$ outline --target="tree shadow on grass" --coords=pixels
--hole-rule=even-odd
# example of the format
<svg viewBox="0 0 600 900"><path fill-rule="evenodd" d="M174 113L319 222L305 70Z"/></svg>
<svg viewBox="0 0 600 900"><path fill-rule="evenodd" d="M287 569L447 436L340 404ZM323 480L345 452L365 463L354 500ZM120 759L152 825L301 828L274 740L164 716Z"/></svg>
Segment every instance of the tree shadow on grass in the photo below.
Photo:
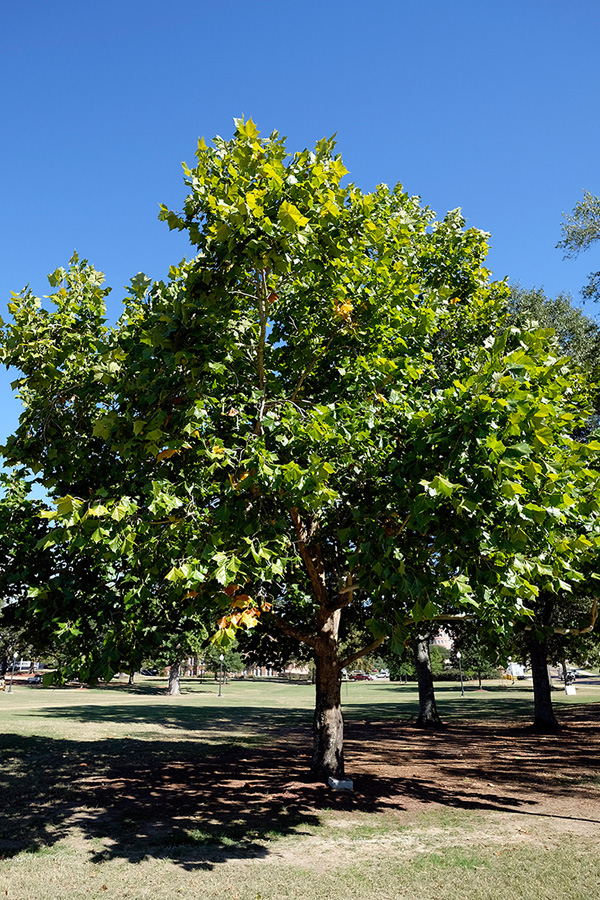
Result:
<svg viewBox="0 0 600 900"><path fill-rule="evenodd" d="M295 833L320 822L313 796L326 788L303 781L305 769L295 749L261 747L258 751L230 743L205 747L189 741L170 742L158 747L152 742L135 740L68 741L18 737L0 739L4 774L0 775L0 855L9 856L55 844L75 832L93 843L92 862L118 857L136 863L149 856L172 859L189 868L206 868L233 856L264 857L271 837Z"/></svg>
<svg viewBox="0 0 600 900"><path fill-rule="evenodd" d="M75 836L87 844L92 862L119 857L135 864L149 857L168 859L187 869L207 869L233 858L266 858L274 838L308 833L322 822L325 813L390 813L412 816L431 807L577 818L600 825L599 792L593 780L600 748L599 708L569 708L569 735L539 737L510 723L492 722L474 726L465 720L442 733L430 733L390 720L375 722L366 703L362 719L348 721L346 747L347 769L355 781L355 792L336 792L307 778L311 740L307 709L286 710L159 707L168 731L153 740L134 738L72 740L8 735L0 738L0 855L11 856L24 851L34 852ZM88 723L116 720L128 727L158 719L158 712L152 705L90 706L48 711L48 716L64 715ZM572 813L568 804L573 799L587 805L587 815Z"/></svg>
<svg viewBox="0 0 600 900"><path fill-rule="evenodd" d="M205 736L212 731L219 732L233 728L248 729L267 734L282 727L286 728L306 725L311 719L312 711L301 708L274 708L243 706L219 706L215 697L215 704L208 706L179 704L180 698L164 698L160 703L118 703L118 694L111 704L85 703L70 706L39 708L28 713L33 717L46 717L57 720L71 720L75 722L102 724L115 723L132 728L138 725L154 724L168 730L180 730Z"/></svg>

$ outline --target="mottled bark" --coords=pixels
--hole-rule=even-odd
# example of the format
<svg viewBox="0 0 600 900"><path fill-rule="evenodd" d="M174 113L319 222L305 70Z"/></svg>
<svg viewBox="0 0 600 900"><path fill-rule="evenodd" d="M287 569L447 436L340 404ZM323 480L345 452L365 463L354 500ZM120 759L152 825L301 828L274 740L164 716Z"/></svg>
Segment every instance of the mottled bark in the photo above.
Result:
<svg viewBox="0 0 600 900"><path fill-rule="evenodd" d="M426 728L438 728L444 726L437 710L430 660L429 647L430 635L421 633L416 636L414 644L414 654L419 696L419 714L416 724Z"/></svg>
<svg viewBox="0 0 600 900"><path fill-rule="evenodd" d="M313 724L313 753L311 771L313 778L327 782L330 776L341 778L344 773L343 740L343 721L341 709L341 664L339 656L338 638L340 610L333 611L321 610L318 619L319 630L315 650L315 674L316 696Z"/></svg>
<svg viewBox="0 0 600 900"><path fill-rule="evenodd" d="M167 695L172 696L176 696L180 694L180 676L181 666L179 661L178 661L171 664L169 671L169 678L167 691Z"/></svg>

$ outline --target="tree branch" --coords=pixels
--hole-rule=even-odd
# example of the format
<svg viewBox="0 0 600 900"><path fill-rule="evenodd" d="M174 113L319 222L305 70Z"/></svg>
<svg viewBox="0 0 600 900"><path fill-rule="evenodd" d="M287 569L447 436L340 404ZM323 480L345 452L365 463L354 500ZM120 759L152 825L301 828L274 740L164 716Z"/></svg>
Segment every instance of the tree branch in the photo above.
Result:
<svg viewBox="0 0 600 900"><path fill-rule="evenodd" d="M578 629L565 628L561 627L554 627L551 629L554 634L567 635L575 636L591 632L594 628L598 617L598 599L594 599L591 612L590 623L589 625ZM526 626L524 630L533 630L533 626Z"/></svg>
<svg viewBox="0 0 600 900"><path fill-rule="evenodd" d="M266 341L267 318L266 309L266 280L265 271L261 270L257 275L257 297L260 327L259 340L257 351L257 366L259 378L259 389L264 392L265 382L264 359L264 353Z"/></svg>
<svg viewBox="0 0 600 900"><path fill-rule="evenodd" d="M256 298L258 306L259 320L260 329L257 350L257 368L259 383L259 389L263 394L259 411L254 429L254 435L259 436L262 432L262 420L264 413L266 399L265 394L265 384L266 382L264 364L264 354L266 342L267 319L266 304L266 274L264 269L256 273Z"/></svg>
<svg viewBox="0 0 600 900"><path fill-rule="evenodd" d="M295 507L290 510L290 514L296 531L299 552L307 571L316 597L322 606L327 606L327 590L322 567L316 563L308 549L307 545L312 535L313 529L309 534L298 513L298 509Z"/></svg>
<svg viewBox="0 0 600 900"><path fill-rule="evenodd" d="M317 644L317 640L314 636L310 635L295 627L290 625L282 618L275 613L269 610L268 617L272 619L277 626L284 634L310 646L315 648Z"/></svg>
<svg viewBox="0 0 600 900"><path fill-rule="evenodd" d="M352 584L352 573L348 571L346 578L346 586L338 591L338 599L336 603L328 605L328 609L335 611L343 608L349 605L353 600L353 594L354 590L359 589L359 584Z"/></svg>
<svg viewBox="0 0 600 900"><path fill-rule="evenodd" d="M351 663L376 649L389 637L385 635L376 640L366 647L343 659L340 663L340 667L344 668Z"/></svg>
<svg viewBox="0 0 600 900"><path fill-rule="evenodd" d="M289 400L294 402L304 382L314 367L317 361L326 353L330 346L334 336L334 334L332 334L326 346L314 356L311 362L306 366Z"/></svg>

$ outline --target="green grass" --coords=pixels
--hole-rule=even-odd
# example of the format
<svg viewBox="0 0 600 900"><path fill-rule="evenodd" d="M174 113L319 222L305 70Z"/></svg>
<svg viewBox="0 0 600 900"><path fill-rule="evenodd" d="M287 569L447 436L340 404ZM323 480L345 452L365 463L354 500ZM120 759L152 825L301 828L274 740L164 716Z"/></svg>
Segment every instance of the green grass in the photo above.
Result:
<svg viewBox="0 0 600 900"><path fill-rule="evenodd" d="M114 896L138 900L196 896L245 900L329 900L333 893L343 900L402 898L433 900L595 900L600 897L598 779L587 771L563 773L564 791L579 790L591 798L584 828L550 818L468 808L432 807L413 813L362 803L352 795L341 795L302 781L309 759L313 688L309 685L257 682L230 682L219 699L217 685L186 682L182 697L167 698L161 679L145 679L132 689L118 684L87 690L15 685L12 694L0 693L0 896L26 900L40 894L60 900ZM500 686L496 681L481 692L470 686L463 698L457 685L436 685L439 709L448 724L510 721L527 725L532 715L532 690L525 684ZM374 682L343 685L343 700L350 731L371 722L399 731L417 715L416 687ZM600 690L578 688L576 697L555 693L556 710L600 700Z"/></svg>

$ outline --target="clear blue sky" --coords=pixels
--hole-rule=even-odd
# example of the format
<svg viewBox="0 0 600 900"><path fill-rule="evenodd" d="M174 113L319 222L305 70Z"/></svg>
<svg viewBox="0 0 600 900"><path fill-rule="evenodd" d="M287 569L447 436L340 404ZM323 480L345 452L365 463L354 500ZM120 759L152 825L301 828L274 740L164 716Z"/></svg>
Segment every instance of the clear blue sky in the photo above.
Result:
<svg viewBox="0 0 600 900"><path fill-rule="evenodd" d="M441 215L460 205L469 224L491 232L490 266L495 276L576 295L590 270L599 268L600 249L565 262L555 245L560 236L561 213L571 210L584 188L600 194L599 150L600 146L600 3L596 0L394 0L305 0L297 4L274 0L160 0L104 0L99 4L70 0L32 0L28 3L3 3L0 18L1 139L0 144L0 300L3 316L10 293L29 283L37 294L47 293L46 273L67 262L74 248L105 272L113 291L109 314L118 317L124 284L140 270L157 279L188 251L185 241L156 220L160 201L179 209L185 194L180 161L192 162L198 136L231 135L233 116L252 117L265 134L277 127L295 151L337 131L339 148L352 178L362 189L399 181ZM10 394L8 374L0 372L0 440L15 427L19 407Z"/></svg>

